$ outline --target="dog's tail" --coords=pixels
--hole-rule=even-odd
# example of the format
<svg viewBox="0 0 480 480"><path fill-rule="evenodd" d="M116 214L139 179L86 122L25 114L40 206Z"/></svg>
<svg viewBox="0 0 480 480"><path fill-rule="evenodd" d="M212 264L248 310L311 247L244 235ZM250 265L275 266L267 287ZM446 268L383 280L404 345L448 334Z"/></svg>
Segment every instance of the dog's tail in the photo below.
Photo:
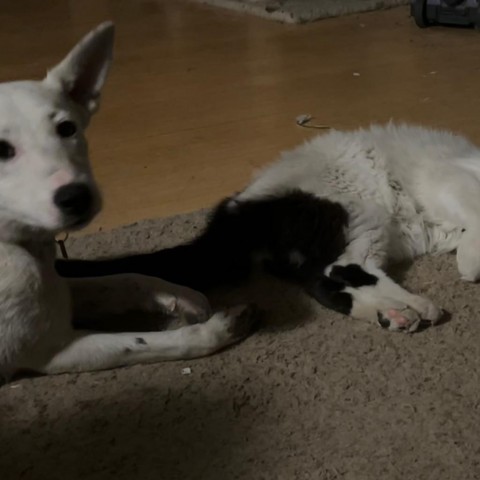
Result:
<svg viewBox="0 0 480 480"><path fill-rule="evenodd" d="M152 253L102 261L59 260L56 266L59 274L66 277L91 277L127 273L134 273L153 276L202 291L221 285L236 285L247 279L252 269L255 254L264 254L268 260L266 264L272 273L298 280L314 275L336 259L345 246L344 229L348 218L342 206L300 191L292 191L277 197L269 197L237 203L235 199L226 199L214 211L203 233L190 243Z"/></svg>

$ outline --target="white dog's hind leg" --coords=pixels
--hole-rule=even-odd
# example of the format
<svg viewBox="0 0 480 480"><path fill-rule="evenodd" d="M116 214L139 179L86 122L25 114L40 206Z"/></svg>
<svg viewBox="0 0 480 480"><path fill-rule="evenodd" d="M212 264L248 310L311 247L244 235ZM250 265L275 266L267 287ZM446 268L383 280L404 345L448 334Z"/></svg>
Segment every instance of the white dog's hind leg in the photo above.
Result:
<svg viewBox="0 0 480 480"><path fill-rule="evenodd" d="M201 293L186 287L180 286L157 278L134 274L123 274L104 277L75 279L68 280L72 295L74 317L78 318L98 321L100 330L102 318L108 315L122 314L131 311L146 311L163 313L183 318L189 323L196 323L206 321L211 315L210 305L206 297Z"/></svg>
<svg viewBox="0 0 480 480"><path fill-rule="evenodd" d="M215 313L207 322L183 327L176 330L151 333L125 333L111 334L79 332L72 331L72 336L68 344L51 358L40 370L42 373L53 374L107 369L141 363L149 363L170 360L190 359L209 355L242 339L250 333L254 321L252 308L244 306L238 306L221 312ZM32 368L38 371L38 364Z"/></svg>
<svg viewBox="0 0 480 480"><path fill-rule="evenodd" d="M450 166L441 165L441 168L429 170L420 182L421 190L418 194L426 211L434 221L444 221L459 228L465 229L457 245L457 265L462 278L469 281L476 281L480 279L480 181L473 171L467 170L458 165Z"/></svg>
<svg viewBox="0 0 480 480"><path fill-rule="evenodd" d="M457 250L457 266L462 279L467 281L474 282L478 281L480 278L480 227L469 226L462 235Z"/></svg>
<svg viewBox="0 0 480 480"><path fill-rule="evenodd" d="M459 181L450 181L444 191L443 202L449 200L448 205L454 210L452 214L455 218L458 226L465 229L461 237L457 247L457 266L462 279L469 281L476 281L480 279L480 182L474 177L467 177L459 177Z"/></svg>

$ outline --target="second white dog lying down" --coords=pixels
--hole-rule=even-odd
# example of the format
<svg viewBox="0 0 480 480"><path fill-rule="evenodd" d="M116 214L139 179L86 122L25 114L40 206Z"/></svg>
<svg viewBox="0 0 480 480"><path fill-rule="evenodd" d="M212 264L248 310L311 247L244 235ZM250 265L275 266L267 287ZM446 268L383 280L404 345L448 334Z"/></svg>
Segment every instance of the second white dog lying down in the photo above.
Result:
<svg viewBox="0 0 480 480"><path fill-rule="evenodd" d="M113 25L106 22L87 35L60 64L50 71L44 80L5 83L0 86L0 378L8 378L21 368L46 373L103 369L141 362L192 358L209 354L245 337L252 326L251 309L241 306L210 315L208 303L202 294L155 278L136 275L122 275L103 279L66 281L58 276L55 270L55 234L65 230L79 228L89 222L100 209L100 197L90 169L84 132L91 116L97 108L100 93L111 61L114 35ZM173 331L141 333L97 333L73 330L72 316L95 318L125 310L146 310L187 316L197 323Z"/></svg>
<svg viewBox="0 0 480 480"><path fill-rule="evenodd" d="M247 279L253 260L261 258L271 272L299 284L321 304L356 318L367 320L393 331L414 332L422 322L436 324L443 311L429 300L408 292L387 275L385 268L389 262L412 259L420 255L457 250L458 269L463 279L474 282L480 278L480 149L459 135L419 127L388 125L348 132L334 131L320 136L287 153L257 176L242 192L224 200L214 212L204 232L188 244L150 254L99 262L59 262L58 267L63 275L74 276L133 272L154 275L205 291L216 284Z"/></svg>

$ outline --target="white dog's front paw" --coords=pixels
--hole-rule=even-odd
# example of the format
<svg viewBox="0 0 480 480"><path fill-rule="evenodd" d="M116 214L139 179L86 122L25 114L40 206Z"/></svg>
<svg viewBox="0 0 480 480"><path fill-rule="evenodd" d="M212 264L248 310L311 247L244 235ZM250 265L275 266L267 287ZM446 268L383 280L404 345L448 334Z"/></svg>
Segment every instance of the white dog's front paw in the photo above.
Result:
<svg viewBox="0 0 480 480"><path fill-rule="evenodd" d="M254 306L250 305L240 305L216 313L209 319L205 326L214 339L217 346L226 346L232 344L241 340L251 333L256 323L257 319L256 310Z"/></svg>
<svg viewBox="0 0 480 480"><path fill-rule="evenodd" d="M378 311L377 320L380 326L391 331L401 331L411 333L417 331L422 324L434 325L438 323L444 315L444 311L429 300L419 296L414 296L411 301L410 305L398 303L393 308L387 308Z"/></svg>
<svg viewBox="0 0 480 480"><path fill-rule="evenodd" d="M411 333L416 331L419 327L422 319L416 311L406 306L401 309L388 309L384 311L379 311L377 321L380 326L391 331L399 331Z"/></svg>
<svg viewBox="0 0 480 480"><path fill-rule="evenodd" d="M431 301L427 298L415 295L410 302L410 306L416 310L420 316L422 320L429 322L431 325L435 325L439 323L444 315L444 310L436 305Z"/></svg>

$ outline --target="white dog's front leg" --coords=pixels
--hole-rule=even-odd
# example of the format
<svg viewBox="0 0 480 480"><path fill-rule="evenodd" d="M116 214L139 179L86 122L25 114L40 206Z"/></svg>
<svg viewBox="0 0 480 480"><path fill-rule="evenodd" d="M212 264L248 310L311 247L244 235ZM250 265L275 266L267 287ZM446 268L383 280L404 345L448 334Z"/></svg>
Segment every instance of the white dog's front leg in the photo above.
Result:
<svg viewBox="0 0 480 480"><path fill-rule="evenodd" d="M183 317L190 323L195 323L207 320L211 313L209 302L204 295L189 288L173 284L157 278L133 274L123 274L97 278L69 279L73 302L73 309L74 317L81 318L101 318L107 315L121 314L131 311L146 311L162 313Z"/></svg>
<svg viewBox="0 0 480 480"><path fill-rule="evenodd" d="M156 332L106 334L100 333L72 332L72 338L69 344L55 355L44 367L40 369L43 373L53 374L107 369L141 363L149 363L168 360L190 359L205 356L236 342L248 335L253 325L253 313L251 308L244 306L237 306L225 311L216 313L205 323L190 325L172 331Z"/></svg>

